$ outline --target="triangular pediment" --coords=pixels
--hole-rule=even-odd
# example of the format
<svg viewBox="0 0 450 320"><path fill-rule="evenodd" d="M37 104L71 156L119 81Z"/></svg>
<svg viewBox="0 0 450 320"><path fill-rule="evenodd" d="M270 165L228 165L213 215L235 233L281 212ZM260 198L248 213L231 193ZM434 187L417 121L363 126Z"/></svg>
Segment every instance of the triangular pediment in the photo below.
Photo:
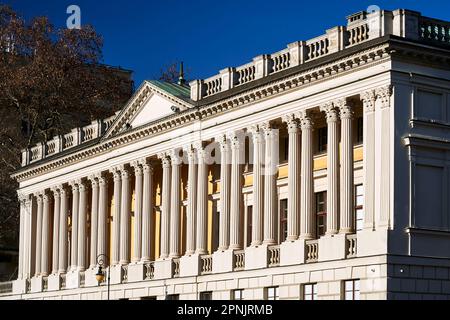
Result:
<svg viewBox="0 0 450 320"><path fill-rule="evenodd" d="M118 114L111 126L105 134L104 138L108 138L132 129L143 126L149 123L153 123L159 120L163 119L176 113L187 109L193 107L186 98L187 88L182 87L178 88L176 84L165 84L155 81L144 81L144 82L125 106Z"/></svg>

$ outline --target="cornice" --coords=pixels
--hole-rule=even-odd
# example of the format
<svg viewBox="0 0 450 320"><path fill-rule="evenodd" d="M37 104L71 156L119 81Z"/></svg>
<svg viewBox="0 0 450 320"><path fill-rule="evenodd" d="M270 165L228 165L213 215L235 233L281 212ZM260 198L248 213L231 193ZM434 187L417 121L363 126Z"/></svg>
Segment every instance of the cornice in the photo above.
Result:
<svg viewBox="0 0 450 320"><path fill-rule="evenodd" d="M127 131L111 136L114 131L113 126L117 129L127 116L119 114L110 131L94 145L78 151L73 150L67 155L62 154L60 158L44 160L40 163L36 163L22 169L11 176L20 182L32 177L41 175L53 170L73 164L103 154L112 150L144 139L150 135L157 135L162 134L172 129L181 127L198 120L202 120L249 105L302 88L328 80L381 63L390 58L393 52L389 36L383 41L369 48L365 43L364 49L345 56L340 52L339 59L319 65L311 62L311 67L301 72L286 76L281 79L277 79L213 103L189 108L181 112ZM142 102L154 87L150 87L150 82L145 83L147 90L141 87L140 92L130 103L136 103L135 108L129 108L128 116L139 107L138 101Z"/></svg>

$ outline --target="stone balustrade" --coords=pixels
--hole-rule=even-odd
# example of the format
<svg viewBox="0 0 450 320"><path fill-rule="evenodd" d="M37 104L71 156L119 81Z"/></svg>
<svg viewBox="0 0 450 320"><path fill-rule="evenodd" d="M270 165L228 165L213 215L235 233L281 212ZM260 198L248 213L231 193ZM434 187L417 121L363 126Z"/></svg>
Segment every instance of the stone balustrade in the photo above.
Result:
<svg viewBox="0 0 450 320"><path fill-rule="evenodd" d="M450 25L445 21L423 17L417 12L400 9L393 11L382 10L369 13L363 11L347 16L347 26L339 26L328 30L325 34L309 40L290 43L287 48L279 52L254 58L252 62L235 68L227 68L225 73L221 70L221 74L211 77L205 80L196 80L191 82L191 99L197 101L251 82L274 73L294 67L351 47L389 34L415 40L431 41L450 44ZM261 60L260 67L257 62ZM224 80L230 81L225 84ZM226 78L223 77L226 72Z"/></svg>

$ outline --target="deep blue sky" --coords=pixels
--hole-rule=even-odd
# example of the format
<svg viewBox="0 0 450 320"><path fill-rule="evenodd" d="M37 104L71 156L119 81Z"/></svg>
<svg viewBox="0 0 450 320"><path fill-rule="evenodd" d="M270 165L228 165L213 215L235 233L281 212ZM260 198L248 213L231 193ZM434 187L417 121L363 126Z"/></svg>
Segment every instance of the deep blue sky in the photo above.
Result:
<svg viewBox="0 0 450 320"><path fill-rule="evenodd" d="M219 70L228 66L236 66L246 63L259 54L275 52L284 48L288 43L299 40L305 40L323 34L327 28L346 24L345 16L365 9L370 5L377 5L384 9L406 8L419 11L424 15L446 20L450 20L450 1L440 0L377 0L299 1L215 0L145 0L95 0L41 0L37 1L19 0L3 0L27 18L40 15L47 15L55 25L64 26L67 18L66 9L69 4L76 4L80 6L82 14L82 24L92 24L104 38L104 63L123 67L134 71L134 78L137 88L143 80L157 78L162 66L182 60L190 70L190 78L205 78L216 74Z"/></svg>

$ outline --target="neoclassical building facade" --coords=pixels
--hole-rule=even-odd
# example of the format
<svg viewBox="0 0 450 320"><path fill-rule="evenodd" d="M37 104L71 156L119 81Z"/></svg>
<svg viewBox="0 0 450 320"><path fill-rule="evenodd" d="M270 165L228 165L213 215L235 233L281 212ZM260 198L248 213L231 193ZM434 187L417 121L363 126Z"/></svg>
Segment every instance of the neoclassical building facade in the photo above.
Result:
<svg viewBox="0 0 450 320"><path fill-rule="evenodd" d="M325 34L310 40L291 43L283 51L256 57L246 65L225 69L209 79L174 84L146 80L126 105L111 118L97 121L23 151L22 166L13 176L19 183L20 217L20 252L17 281L1 285L1 299L107 299L107 280L97 284L98 256L105 255L104 262L109 267L111 299L424 299L449 299L450 292L450 23L426 17L417 12L400 9L393 11L360 12L347 17L347 24L327 30Z"/></svg>

